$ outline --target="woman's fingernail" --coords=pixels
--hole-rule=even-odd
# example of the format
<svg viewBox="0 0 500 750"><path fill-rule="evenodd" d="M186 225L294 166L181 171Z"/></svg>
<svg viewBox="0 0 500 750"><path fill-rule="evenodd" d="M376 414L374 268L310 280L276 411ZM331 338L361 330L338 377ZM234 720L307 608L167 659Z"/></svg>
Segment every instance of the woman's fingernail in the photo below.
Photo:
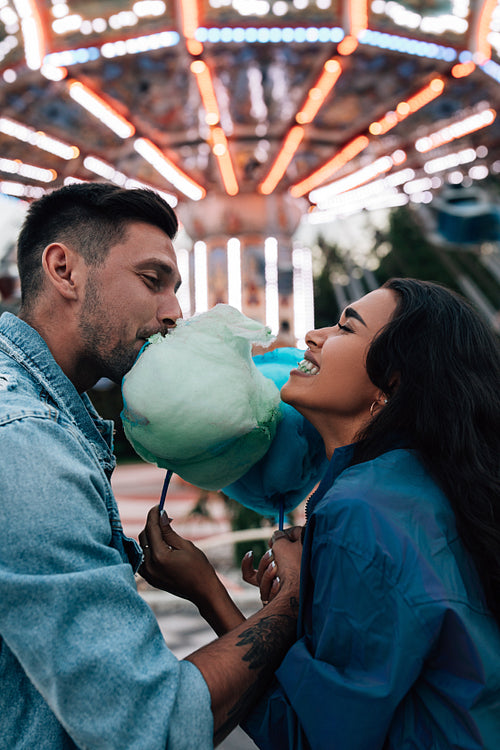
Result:
<svg viewBox="0 0 500 750"><path fill-rule="evenodd" d="M244 556L246 558L251 558L253 555L253 550L248 550Z"/></svg>
<svg viewBox="0 0 500 750"><path fill-rule="evenodd" d="M273 560L270 564L270 566L269 567L274 570L277 566L275 561Z"/></svg>
<svg viewBox="0 0 500 750"><path fill-rule="evenodd" d="M273 554L273 552L271 548L270 549L269 548L265 554L265 557L271 557Z"/></svg>
<svg viewBox="0 0 500 750"><path fill-rule="evenodd" d="M169 525L172 521L173 519L169 517L168 516L165 512L164 514L160 514L160 524L163 526Z"/></svg>

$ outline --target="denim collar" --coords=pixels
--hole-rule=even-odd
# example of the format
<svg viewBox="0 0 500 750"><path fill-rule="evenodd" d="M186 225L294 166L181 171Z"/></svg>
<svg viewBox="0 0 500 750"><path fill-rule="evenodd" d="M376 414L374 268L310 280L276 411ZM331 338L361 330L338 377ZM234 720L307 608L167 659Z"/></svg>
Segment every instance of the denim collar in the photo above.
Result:
<svg viewBox="0 0 500 750"><path fill-rule="evenodd" d="M92 444L97 456L107 471L112 471L116 463L113 453L113 422L100 418L86 393L80 395L55 360L45 341L34 328L11 313L5 311L0 318L0 348L25 369L48 395L60 411L79 429Z"/></svg>

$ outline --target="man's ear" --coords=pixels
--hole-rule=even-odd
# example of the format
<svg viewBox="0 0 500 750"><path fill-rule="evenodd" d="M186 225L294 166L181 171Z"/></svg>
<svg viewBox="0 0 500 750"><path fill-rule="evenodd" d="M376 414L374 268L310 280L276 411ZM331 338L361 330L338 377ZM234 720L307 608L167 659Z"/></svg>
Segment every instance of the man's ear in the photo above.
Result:
<svg viewBox="0 0 500 750"><path fill-rule="evenodd" d="M82 279L81 270L83 259L80 255L63 243L55 242L48 245L45 249L42 256L42 266L44 270L46 278L63 298L70 300L76 300L79 296Z"/></svg>

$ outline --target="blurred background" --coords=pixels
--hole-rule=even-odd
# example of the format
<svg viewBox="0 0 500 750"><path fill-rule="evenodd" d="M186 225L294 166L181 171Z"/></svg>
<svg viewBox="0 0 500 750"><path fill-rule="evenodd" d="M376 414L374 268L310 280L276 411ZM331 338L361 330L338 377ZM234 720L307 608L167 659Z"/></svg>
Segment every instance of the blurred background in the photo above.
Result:
<svg viewBox="0 0 500 750"><path fill-rule="evenodd" d="M56 187L76 181L104 180L128 187L145 186L160 192L178 213L182 227L175 244L183 282L178 294L185 318L223 301L271 327L279 345L304 347L304 334L312 327L334 323L344 305L397 274L446 283L470 299L496 331L500 332L500 47L500 0L0 0L0 310L18 311L19 303L15 240L29 202ZM179 532L206 543L234 594L245 593L231 577L235 566L226 534L258 527L254 540L268 535L268 522L217 493L204 493L175 478L168 497ZM161 470L138 463L120 424L121 396L119 387L103 380L90 394L103 416L116 419L116 450L120 466L113 479L126 531L136 537L148 508L158 500L163 478ZM179 645L186 647L186 623L179 624ZM249 547L240 535L235 560ZM291 522L302 522L301 506ZM247 747L240 737L233 747Z"/></svg>
<svg viewBox="0 0 500 750"><path fill-rule="evenodd" d="M15 240L29 202L56 187L76 181L105 180L129 187L146 186L160 192L179 214L182 227L175 244L183 282L178 294L186 318L224 301L270 326L279 344L303 347L306 330L334 322L343 306L396 274L444 282L469 298L500 333L500 91L500 0L53 0L0 0L0 310L19 309ZM103 380L90 394L102 414L117 421L116 452L121 463L135 458L120 426L121 395L119 387ZM196 505L202 516L208 504L202 492Z"/></svg>

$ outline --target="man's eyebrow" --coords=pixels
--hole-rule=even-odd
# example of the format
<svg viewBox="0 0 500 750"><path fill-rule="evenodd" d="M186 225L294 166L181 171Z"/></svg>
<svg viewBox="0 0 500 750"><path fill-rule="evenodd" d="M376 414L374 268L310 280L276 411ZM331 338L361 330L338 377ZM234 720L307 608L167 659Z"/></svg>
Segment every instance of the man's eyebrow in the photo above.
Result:
<svg viewBox="0 0 500 750"><path fill-rule="evenodd" d="M365 322L361 316L355 309L351 307L347 307L344 312L346 318L354 318L361 322L366 328L367 326Z"/></svg>

